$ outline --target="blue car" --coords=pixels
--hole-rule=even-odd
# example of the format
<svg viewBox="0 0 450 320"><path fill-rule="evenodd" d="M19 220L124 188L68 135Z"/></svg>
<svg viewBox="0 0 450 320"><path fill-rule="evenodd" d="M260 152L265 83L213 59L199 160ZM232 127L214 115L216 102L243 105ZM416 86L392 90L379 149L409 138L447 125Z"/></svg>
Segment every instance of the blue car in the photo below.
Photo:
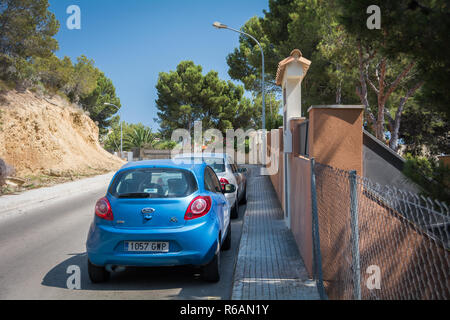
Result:
<svg viewBox="0 0 450 320"><path fill-rule="evenodd" d="M224 194L236 192L236 187L230 184L222 186L213 169L204 163L196 164L177 164L171 160L153 160L130 163L122 167L114 176L109 186L106 196L98 200L95 207L95 215L89 231L86 245L88 258L88 271L91 281L95 283L108 281L111 272L130 266L140 266L145 267L158 266L194 265L202 267L202 276L206 281L217 282L220 278L220 250L228 250L231 244L230 208Z"/></svg>

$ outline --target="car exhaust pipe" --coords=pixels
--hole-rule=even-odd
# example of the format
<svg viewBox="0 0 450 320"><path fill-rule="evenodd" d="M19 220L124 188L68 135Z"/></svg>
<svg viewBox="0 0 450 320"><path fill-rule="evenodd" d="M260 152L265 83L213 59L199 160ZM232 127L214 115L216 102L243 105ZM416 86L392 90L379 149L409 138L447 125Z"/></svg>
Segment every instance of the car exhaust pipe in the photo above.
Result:
<svg viewBox="0 0 450 320"><path fill-rule="evenodd" d="M121 272L125 271L126 267L124 266L110 265L106 265L105 268L107 271L112 273L115 272Z"/></svg>

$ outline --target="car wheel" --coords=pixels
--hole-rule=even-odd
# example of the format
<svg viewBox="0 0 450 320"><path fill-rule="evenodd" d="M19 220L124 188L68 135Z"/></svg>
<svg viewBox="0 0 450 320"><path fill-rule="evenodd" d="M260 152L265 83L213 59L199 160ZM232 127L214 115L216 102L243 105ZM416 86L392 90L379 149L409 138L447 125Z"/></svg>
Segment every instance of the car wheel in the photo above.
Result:
<svg viewBox="0 0 450 320"><path fill-rule="evenodd" d="M93 264L88 260L88 271L89 277L92 283L100 283L105 282L109 280L110 274L106 269L105 267L97 266Z"/></svg>
<svg viewBox="0 0 450 320"><path fill-rule="evenodd" d="M230 249L231 247L231 223L229 223L229 225L227 229L227 235L221 247L221 250L225 251Z"/></svg>
<svg viewBox="0 0 450 320"><path fill-rule="evenodd" d="M248 186L245 186L244 193L243 198L242 196L241 202L242 204L246 204L247 202L247 189L246 187Z"/></svg>
<svg viewBox="0 0 450 320"><path fill-rule="evenodd" d="M218 241L218 247L215 254L213 259L207 265L203 266L202 271L202 277L205 281L212 282L218 282L220 279L220 241Z"/></svg>
<svg viewBox="0 0 450 320"><path fill-rule="evenodd" d="M233 219L234 219L238 218L239 214L239 202L237 198L236 199L235 203L230 213L230 217Z"/></svg>

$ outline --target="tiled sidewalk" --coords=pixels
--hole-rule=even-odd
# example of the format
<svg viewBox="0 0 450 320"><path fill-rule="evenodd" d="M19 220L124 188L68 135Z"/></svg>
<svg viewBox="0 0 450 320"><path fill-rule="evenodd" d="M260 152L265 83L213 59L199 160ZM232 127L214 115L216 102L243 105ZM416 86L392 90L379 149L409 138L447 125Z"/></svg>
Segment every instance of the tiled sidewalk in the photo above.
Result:
<svg viewBox="0 0 450 320"><path fill-rule="evenodd" d="M283 219L283 213L273 187L268 176L259 176L259 167L251 167L249 171L248 191L248 201L234 277L232 299L241 300L288 300L319 299L315 281L309 279L291 231L287 228Z"/></svg>

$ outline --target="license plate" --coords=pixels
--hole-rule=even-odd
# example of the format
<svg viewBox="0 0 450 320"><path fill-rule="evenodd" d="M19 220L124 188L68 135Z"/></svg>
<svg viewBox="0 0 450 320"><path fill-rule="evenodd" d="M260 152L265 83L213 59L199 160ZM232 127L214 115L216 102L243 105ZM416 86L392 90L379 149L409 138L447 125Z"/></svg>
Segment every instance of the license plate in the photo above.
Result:
<svg viewBox="0 0 450 320"><path fill-rule="evenodd" d="M169 242L145 242L127 241L129 242L125 242L125 251L138 252L169 252Z"/></svg>

